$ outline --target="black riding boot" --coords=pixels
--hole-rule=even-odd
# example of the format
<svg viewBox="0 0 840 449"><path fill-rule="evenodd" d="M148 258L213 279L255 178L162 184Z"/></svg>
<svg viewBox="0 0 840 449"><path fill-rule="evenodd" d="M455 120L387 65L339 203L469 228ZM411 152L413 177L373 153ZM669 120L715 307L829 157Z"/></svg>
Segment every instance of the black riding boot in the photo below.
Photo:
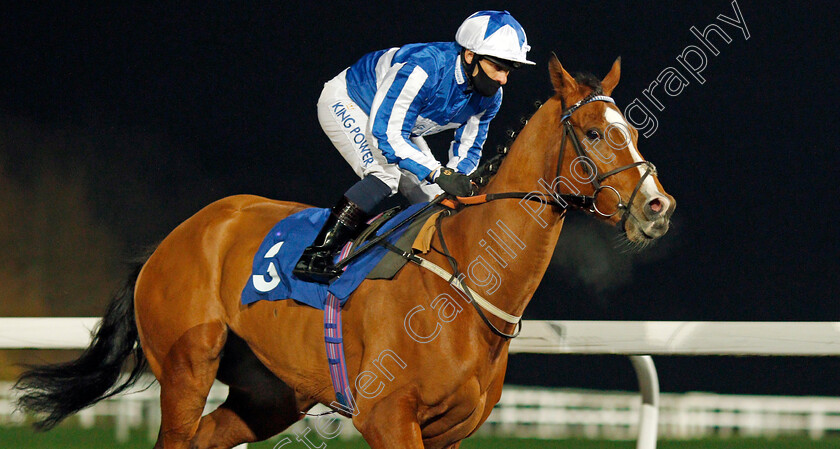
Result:
<svg viewBox="0 0 840 449"><path fill-rule="evenodd" d="M293 274L302 280L326 283L340 274L340 270L336 270L333 265L333 257L345 243L358 236L363 224L367 219L367 214L344 196L333 208L324 226L311 246L305 249L300 259L293 270Z"/></svg>

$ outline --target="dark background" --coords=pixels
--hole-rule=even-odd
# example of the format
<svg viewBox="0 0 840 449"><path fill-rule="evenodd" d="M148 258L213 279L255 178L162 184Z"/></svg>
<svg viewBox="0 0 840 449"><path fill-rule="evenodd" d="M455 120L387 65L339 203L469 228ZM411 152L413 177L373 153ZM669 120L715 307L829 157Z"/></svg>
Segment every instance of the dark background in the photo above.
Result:
<svg viewBox="0 0 840 449"><path fill-rule="evenodd" d="M492 127L485 154L504 141L502 131L533 111L533 102L552 95L546 65L552 50L569 71L587 70L603 77L616 57L622 55L622 77L614 96L619 106L630 104L668 65L686 73L675 59L687 45L700 45L688 28L717 23L733 38L730 44L715 39L720 55L709 57L703 85L693 80L678 97L659 96L666 110L656 113L660 129L638 143L642 154L657 165L663 186L679 201L670 233L643 253L622 253L614 244L615 231L583 216L570 216L553 264L525 314L527 319L698 320L838 320L838 244L834 223L840 209L835 178L838 165L838 47L836 11L831 2L737 2L751 35L746 41L741 31L716 19L719 13L735 18L730 2L717 0L695 4L664 2L424 2L318 4L307 2L220 3L89 6L25 2L0 8L0 168L21 187L41 183L45 166L58 167L57 182L81 179L96 220L117 234L126 257L154 242L209 201L241 192L329 207L356 178L319 128L314 107L323 84L368 51L414 42L452 40L460 21L478 9L508 9L525 27L537 66L512 74L503 105ZM705 390L718 392L840 395L836 380L840 364L832 359L778 358L661 358L657 358L663 391ZM513 356L507 378L510 383L634 390L636 378L623 357ZM448 135L430 141L443 151ZM52 257L72 260L73 254L59 252Z"/></svg>

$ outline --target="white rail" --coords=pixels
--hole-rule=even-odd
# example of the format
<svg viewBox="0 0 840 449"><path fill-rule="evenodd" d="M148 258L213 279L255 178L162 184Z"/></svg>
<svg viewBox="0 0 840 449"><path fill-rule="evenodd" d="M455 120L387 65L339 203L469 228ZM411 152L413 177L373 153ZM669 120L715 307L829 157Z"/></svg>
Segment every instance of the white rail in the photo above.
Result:
<svg viewBox="0 0 840 449"><path fill-rule="evenodd" d="M642 322L628 321L527 321L519 337L511 342L510 353L585 354L617 354L629 356L636 372L642 396L637 444L637 449L655 449L658 434L659 392L658 378L651 355L704 355L713 356L734 355L773 356L840 356L840 323L830 322L695 322L661 321Z"/></svg>
<svg viewBox="0 0 840 449"><path fill-rule="evenodd" d="M696 322L674 321L536 321L524 321L522 334L511 342L510 353L586 354L653 355L747 355L770 356L840 356L840 322ZM90 342L90 331L99 323L99 318L87 317L83 318L0 318L0 349L84 349Z"/></svg>
<svg viewBox="0 0 840 449"><path fill-rule="evenodd" d="M91 343L91 331L99 322L101 318L89 317L59 318L0 318L0 349L84 349Z"/></svg>
<svg viewBox="0 0 840 449"><path fill-rule="evenodd" d="M510 352L521 352L557 354L681 355L704 355L713 356L736 355L767 356L840 356L840 322L696 322L674 321L525 321L521 336L511 342Z"/></svg>
<svg viewBox="0 0 840 449"><path fill-rule="evenodd" d="M642 395L637 449L652 449L656 447L658 424L659 391L658 378L650 355L706 355L713 356L736 355L771 356L840 356L840 323L832 322L688 322L666 321L645 322L623 321L525 321L521 335L510 344L510 353L585 354L606 354L629 355L637 374ZM87 347L90 341L91 331L98 322L98 318L0 318L0 349L75 349Z"/></svg>

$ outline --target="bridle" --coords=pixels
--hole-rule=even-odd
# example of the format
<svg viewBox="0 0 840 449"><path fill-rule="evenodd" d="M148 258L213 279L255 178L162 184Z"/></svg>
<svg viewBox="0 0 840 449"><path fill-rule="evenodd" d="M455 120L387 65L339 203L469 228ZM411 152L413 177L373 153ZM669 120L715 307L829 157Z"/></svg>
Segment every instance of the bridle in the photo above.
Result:
<svg viewBox="0 0 840 449"><path fill-rule="evenodd" d="M555 179L560 179L567 140L571 141L578 158L585 159L584 168L593 188L592 195L558 192L555 187L551 195L536 195L524 192L508 192L488 194L469 197L458 197L456 204L449 200L448 206L454 208L459 203L467 206L481 204L499 199L516 198L543 202L546 196L552 196L563 203L558 203L564 215L569 205L609 218L621 211L621 215L617 226L623 227L635 197L639 192L644 181L648 176L657 174L655 166L649 161L634 162L614 169L602 174L597 174L597 167L580 141L571 122L572 115L581 107L590 103L599 101L615 104L612 98L602 94L599 90L593 92L567 109L564 101L561 97L563 138L558 158ZM626 202L622 198L621 193L614 187L602 184L608 177L643 165L647 167ZM618 204L615 211L609 214L597 209L597 196L605 189L612 190L618 199ZM471 302L478 312L481 318L494 334L507 339L515 338L521 330L521 322L513 334L503 332L490 322L476 302L472 300ZM438 217L437 231L439 240L443 248L442 254L448 258L454 271L453 279L459 275L458 265L446 247L440 223L444 213Z"/></svg>
<svg viewBox="0 0 840 449"><path fill-rule="evenodd" d="M581 106L598 101L615 104L614 99L595 91L570 107L565 108L565 102L561 97L563 138L558 158L555 179L560 179L567 140L571 141L578 158L582 158L586 161L583 165L594 191L591 195L557 192L556 187L550 196L563 201L560 205L563 215L569 205L610 218L621 210L621 215L617 226L623 227L635 197L639 192L644 181L648 176L657 174L655 166L649 161L634 162L614 169L602 174L597 174L597 168L575 132L571 117ZM642 165L646 168L627 201L623 202L621 194L615 187L602 184L607 178L622 172ZM466 206L481 204L503 198L517 198L543 202L546 195L536 195L524 192L504 192L470 197L457 197L458 202ZM615 211L609 214L597 209L597 196L605 189L612 190L618 199L618 204ZM521 321L513 334L505 333L490 322L486 316L467 290L466 294L482 319L494 334L506 339L515 338L521 330ZM451 255L446 246L440 221L445 214L441 214L438 218L437 228L438 238L443 248L442 254L448 259L455 273L450 282L460 274L456 260ZM454 208L457 203L449 202L449 206Z"/></svg>
<svg viewBox="0 0 840 449"><path fill-rule="evenodd" d="M624 224L633 201L644 181L649 175L657 173L655 166L647 161L635 162L609 171L601 175L597 175L597 166L592 162L574 130L574 126L571 122L571 116L578 109L587 104L598 101L615 104L613 99L598 92L593 92L567 109L561 98L563 112L561 118L564 133L557 164L556 179L559 178L565 153L566 140L570 140L577 156L588 161L584 166L594 190L593 195L554 192L550 195L531 192L506 192L486 194L467 197L451 197L447 195L441 195L390 230L365 243L362 247L342 259L335 267L342 268L357 256L376 244L381 244L407 260L417 262L418 258L409 252L405 252L383 241L394 231L411 221L432 207L439 203L451 209L445 213L438 215L435 226L443 251L438 251L446 257L452 266L453 271L449 280L450 284L456 279L460 279L461 274L457 262L448 249L442 231L441 220L460 205L471 206L482 204L500 199L515 199L544 202L549 196L564 202L555 204L565 213L569 205L610 218L622 210L619 226ZM622 201L621 193L614 187L601 184L609 177L619 173L643 165L647 167L626 203ZM485 313L468 289L464 289L464 293L470 298L470 302L475 308L481 318L494 334L506 339L515 338L521 330L521 320L512 334L505 333L490 322ZM612 190L619 199L615 213L607 214L599 210L596 205L597 195L605 189ZM588 164L596 173L591 173ZM496 157L504 157L505 152Z"/></svg>
<svg viewBox="0 0 840 449"><path fill-rule="evenodd" d="M568 108L565 107L565 101L561 98L563 110L561 117L561 123L564 129L563 138L557 164L556 177L559 178L562 168L562 162L565 156L566 141L570 140L578 158L583 158L586 162L582 164L594 190L592 195L572 195L566 194L562 196L573 198L577 206L588 207L588 211L609 218L621 211L619 225L623 225L626 220L634 199L646 178L652 174L657 175L656 167L649 161L634 162L601 174L597 174L597 167L589 156L575 132L571 119L574 112L584 105L598 101L615 104L612 98L595 91ZM601 184L604 180L623 171L637 167L645 165L646 170L639 180L626 203L622 201L621 193L614 187ZM612 190L618 199L618 204L615 211L609 214L603 212L597 208L597 196L605 189ZM595 173L590 172L590 166L594 169Z"/></svg>

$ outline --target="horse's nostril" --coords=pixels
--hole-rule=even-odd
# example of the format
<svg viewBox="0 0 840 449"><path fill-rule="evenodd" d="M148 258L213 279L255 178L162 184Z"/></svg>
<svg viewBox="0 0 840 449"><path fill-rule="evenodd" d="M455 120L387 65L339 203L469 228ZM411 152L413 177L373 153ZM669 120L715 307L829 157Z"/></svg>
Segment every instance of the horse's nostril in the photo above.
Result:
<svg viewBox="0 0 840 449"><path fill-rule="evenodd" d="M661 201L657 198L651 200L648 204L648 206L653 213L660 213L662 209L662 205Z"/></svg>

